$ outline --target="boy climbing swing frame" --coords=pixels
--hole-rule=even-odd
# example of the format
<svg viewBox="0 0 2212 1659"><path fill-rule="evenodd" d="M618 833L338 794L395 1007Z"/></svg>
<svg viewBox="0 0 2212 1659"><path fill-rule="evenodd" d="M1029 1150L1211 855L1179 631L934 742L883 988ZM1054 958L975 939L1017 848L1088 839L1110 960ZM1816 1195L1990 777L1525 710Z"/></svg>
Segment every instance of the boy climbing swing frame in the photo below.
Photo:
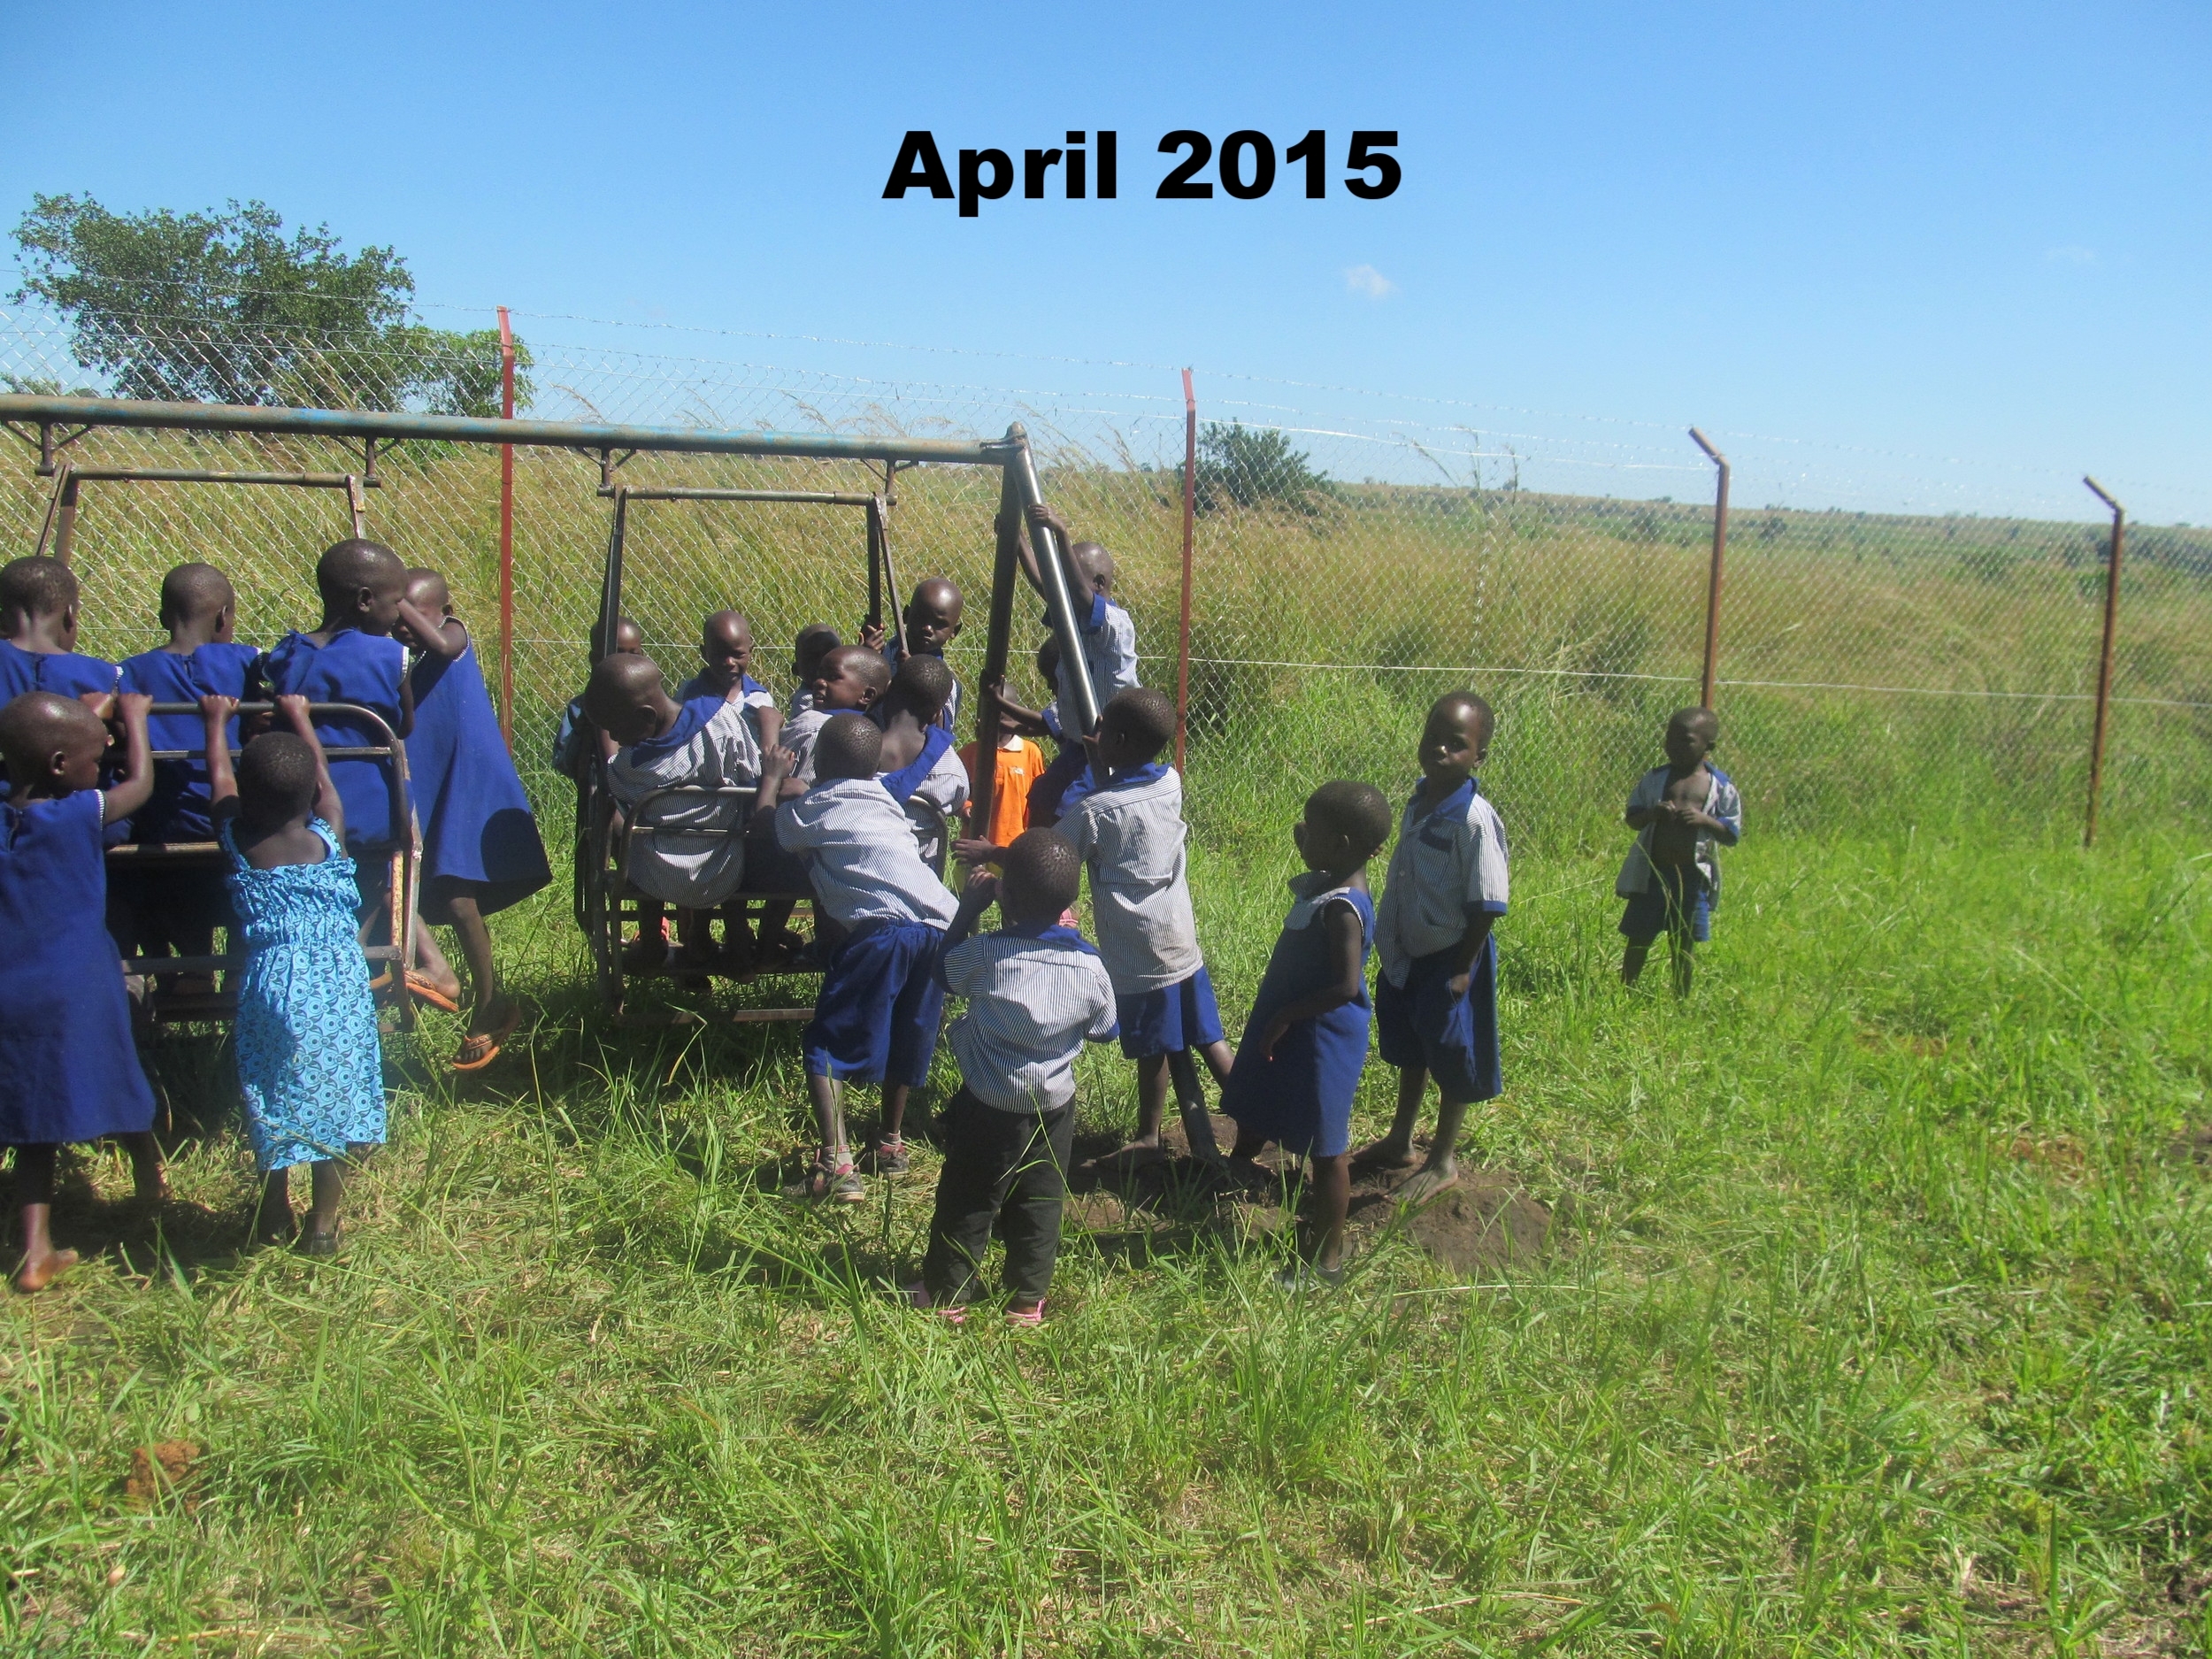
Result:
<svg viewBox="0 0 2212 1659"><path fill-rule="evenodd" d="M1007 671L1024 521L1044 503L1026 432L1017 423L996 440L917 439L709 430L372 411L257 407L0 393L0 425L36 451L36 475L53 479L67 469L81 481L184 481L165 469L78 468L61 454L96 429L251 434L363 442L367 464L362 475L222 473L192 481L265 482L331 488L326 479L357 478L348 496L356 506L373 477L375 446L415 440L484 446L523 446L578 452L598 460L600 488L616 499L618 521L626 518L626 498L646 499L649 493L617 486L615 472L641 452L811 460L851 460L885 468L887 488L899 469L927 464L995 467L1002 476L988 628L976 721L979 752L989 752L997 734L998 710L991 688ZM1068 551L1052 531L1040 525L1034 533L1048 616L1065 661L1082 660ZM597 618L606 638L621 612L621 538L611 532ZM896 614L887 532L879 532L879 582L872 580L872 612L879 618L887 594ZM1086 733L1095 726L1098 711L1087 680L1075 677L1075 713ZM65 477L60 477L39 541L60 537ZM974 809L987 821L992 798L991 768L977 780ZM844 492L780 492L803 500ZM71 495L67 530L73 537L74 496Z"/></svg>

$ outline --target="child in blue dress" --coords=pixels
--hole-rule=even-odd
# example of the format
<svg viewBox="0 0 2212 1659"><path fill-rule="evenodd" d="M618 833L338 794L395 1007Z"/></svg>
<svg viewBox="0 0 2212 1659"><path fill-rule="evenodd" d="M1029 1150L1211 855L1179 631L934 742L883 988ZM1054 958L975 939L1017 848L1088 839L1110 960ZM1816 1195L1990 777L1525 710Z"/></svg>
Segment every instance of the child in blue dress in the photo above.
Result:
<svg viewBox="0 0 2212 1659"><path fill-rule="evenodd" d="M524 1017L520 1003L502 995L487 918L550 884L550 871L530 803L504 741L466 627L453 617L449 583L434 569L408 571L408 601L420 618L441 625L424 635L403 622L405 641L419 652L410 675L415 724L407 742L410 774L422 839L419 915L426 922L453 926L469 964L472 1001L469 1027L450 1069L466 1073L488 1067ZM434 946L425 940L425 968L434 973Z"/></svg>
<svg viewBox="0 0 2212 1659"><path fill-rule="evenodd" d="M208 694L242 699L258 650L234 640L235 595L230 580L213 565L195 562L168 571L161 585L159 619L169 636L167 644L127 659L121 665L121 689L150 696L157 703L196 705ZM134 871L115 885L123 889L132 943L139 954L212 955L214 930L232 921L222 872L185 865ZM132 818L132 839L142 844L208 842L216 838L208 810L209 787L204 764L197 759L156 760L152 798ZM150 741L154 750L196 752L202 747L198 714L153 716L149 722Z"/></svg>
<svg viewBox="0 0 2212 1659"><path fill-rule="evenodd" d="M80 599L78 583L67 566L56 559L35 557L14 560L0 567L0 705L34 689L71 697L111 694L118 688L116 664L76 652ZM111 844L128 835L127 826L119 818L111 821L107 833ZM0 779L0 801L7 798L10 786Z"/></svg>
<svg viewBox="0 0 2212 1659"><path fill-rule="evenodd" d="M136 1058L119 951L104 926L104 830L143 805L153 787L145 718L150 698L129 694L117 699L127 741L123 772L104 794L97 786L109 734L85 701L34 690L12 698L0 711L0 741L12 791L0 805L0 1144L15 1148L14 1197L20 1214L23 1256L14 1283L25 1293L42 1289L79 1258L51 1242L50 1214L58 1146L114 1135L124 1136L133 1158L139 1201L150 1205L161 1197L161 1167L151 1129L155 1102Z"/></svg>
<svg viewBox="0 0 2212 1659"><path fill-rule="evenodd" d="M414 712L405 648L392 634L402 623L421 636L438 631L406 598L406 567L389 549L366 540L349 538L323 553L315 570L323 615L314 631L291 633L257 662L249 696L299 695L311 703L353 703L376 715L403 741L411 731ZM388 853L411 833L411 801L396 818L385 762L341 758L329 765L343 806L349 854L364 885L360 896L364 917L382 917L388 873ZM419 972L409 966L404 974L410 991L450 1011L458 1011L459 979L440 957ZM374 727L348 717L326 716L317 724L318 740L326 747L381 746L385 739Z"/></svg>
<svg viewBox="0 0 2212 1659"><path fill-rule="evenodd" d="M337 1253L344 1164L354 1148L384 1141L385 1105L376 1017L355 918L357 890L352 860L345 854L345 814L303 696L279 696L279 719L290 729L266 732L248 743L234 773L227 735L236 704L226 696L202 699L211 814L231 864L230 891L246 947L234 1036L248 1133L265 1181L252 1229L257 1242L280 1243L293 1237L288 1171L303 1161L311 1165L311 1206L298 1240L303 1254L326 1256Z"/></svg>
<svg viewBox="0 0 2212 1659"><path fill-rule="evenodd" d="M1303 1259L1283 1276L1294 1286L1309 1275L1333 1286L1343 1279L1343 1233L1349 1200L1348 1138L1351 1107L1367 1054L1371 1010L1366 989L1365 964L1373 941L1375 917L1364 866L1390 837L1392 812L1381 792L1363 783L1338 780L1311 794L1293 836L1309 872L1290 882L1294 899L1256 996L1222 1099L1223 1110L1240 1125L1233 1158L1248 1165L1270 1141L1312 1164L1311 1207Z"/></svg>

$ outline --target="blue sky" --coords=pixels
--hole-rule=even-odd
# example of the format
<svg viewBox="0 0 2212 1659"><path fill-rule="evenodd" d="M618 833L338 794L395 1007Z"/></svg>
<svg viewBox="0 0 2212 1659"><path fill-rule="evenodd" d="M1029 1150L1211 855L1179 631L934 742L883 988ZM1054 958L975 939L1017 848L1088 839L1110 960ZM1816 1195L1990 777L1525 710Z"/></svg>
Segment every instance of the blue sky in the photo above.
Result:
<svg viewBox="0 0 2212 1659"><path fill-rule="evenodd" d="M293 220L326 219L349 241L396 243L434 304L1093 360L1196 365L1202 394L1241 374L1455 400L1548 432L1605 416L1663 448L1691 420L1741 439L1795 438L1839 479L1954 470L2039 500L2093 469L2155 517L2212 521L2212 14L2202 4L1119 6L134 5L88 3L19 59L0 119L0 204L12 217L35 190L89 192L117 210L261 196ZM1157 202L1161 133L1259 128L1286 143L1315 126L1331 134L1331 179L1353 127L1397 128L1406 182L1389 201L1303 200L1286 176L1265 201ZM1120 133L1121 199L988 203L969 221L944 202L879 199L902 133L928 127L944 148L1060 144L1065 128ZM1076 389L1107 369L603 330L594 336L648 349L795 362ZM1304 388L1270 394L1323 411L1356 400ZM541 337L591 335L589 324L531 321Z"/></svg>

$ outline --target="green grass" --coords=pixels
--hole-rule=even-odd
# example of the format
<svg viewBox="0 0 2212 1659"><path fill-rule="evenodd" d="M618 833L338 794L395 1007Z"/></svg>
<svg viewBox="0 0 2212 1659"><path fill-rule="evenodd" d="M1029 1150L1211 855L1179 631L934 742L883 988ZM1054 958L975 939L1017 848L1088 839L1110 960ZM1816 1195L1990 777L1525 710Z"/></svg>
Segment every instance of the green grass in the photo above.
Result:
<svg viewBox="0 0 2212 1659"><path fill-rule="evenodd" d="M2203 1651L2212 1559L2212 1232L2204 1169L2176 1144L2212 1116L2207 861L2193 841L2128 834L2084 856L2063 830L1993 843L1970 821L1861 841L1753 838L1739 852L1694 1003L1619 990L1609 844L1573 855L1525 845L1503 943L1509 1094L1473 1140L1559 1218L1548 1255L1456 1280L1398 1238L1369 1251L1344 1294L1286 1301L1267 1283L1274 1252L1193 1210L1071 1232L1044 1332L944 1331L895 1310L882 1291L918 1258L933 1167L849 1216L798 1213L762 1189L760 1171L802 1141L802 1092L793 1031L611 1032L588 1008L562 895L548 895L503 935L517 980L545 1010L536 1037L481 1080L403 1091L390 1147L357 1186L349 1253L334 1265L227 1254L244 1222L249 1163L227 1129L183 1146L169 1259L143 1248L101 1256L54 1293L0 1308L0 1632L25 1653L768 1654L2137 1653ZM1284 862L1256 832L1200 856L1194 880L1210 959L1232 1005L1248 1001L1278 923ZM143 1505L123 1492L133 1448L176 1438L204 1448L187 1487ZM1094 1056L1083 1076L1087 1125L1131 1121L1129 1068ZM220 1055L177 1050L180 1095L206 1094ZM1386 1110L1391 1079L1373 1067L1361 1104L1370 1126ZM111 1199L127 1184L104 1154L81 1172Z"/></svg>

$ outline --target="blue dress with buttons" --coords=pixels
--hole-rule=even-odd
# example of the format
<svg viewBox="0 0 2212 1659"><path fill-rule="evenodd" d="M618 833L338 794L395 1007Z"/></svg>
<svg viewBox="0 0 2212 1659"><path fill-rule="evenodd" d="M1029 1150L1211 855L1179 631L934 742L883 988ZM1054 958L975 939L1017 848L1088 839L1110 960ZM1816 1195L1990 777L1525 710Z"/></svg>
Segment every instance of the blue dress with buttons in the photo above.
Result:
<svg viewBox="0 0 2212 1659"><path fill-rule="evenodd" d="M1299 1156L1334 1156L1348 1150L1351 1108L1368 1051L1371 1009L1364 984L1364 967L1374 938L1375 913L1370 895L1354 887L1325 886L1322 875L1312 872L1290 883L1295 897L1263 978L1222 1099L1222 1110L1245 1130ZM1338 969L1319 919L1332 906L1349 904L1362 924L1362 989L1355 1001L1289 1026L1267 1059L1257 1054L1256 1041L1281 1008L1338 981Z"/></svg>

